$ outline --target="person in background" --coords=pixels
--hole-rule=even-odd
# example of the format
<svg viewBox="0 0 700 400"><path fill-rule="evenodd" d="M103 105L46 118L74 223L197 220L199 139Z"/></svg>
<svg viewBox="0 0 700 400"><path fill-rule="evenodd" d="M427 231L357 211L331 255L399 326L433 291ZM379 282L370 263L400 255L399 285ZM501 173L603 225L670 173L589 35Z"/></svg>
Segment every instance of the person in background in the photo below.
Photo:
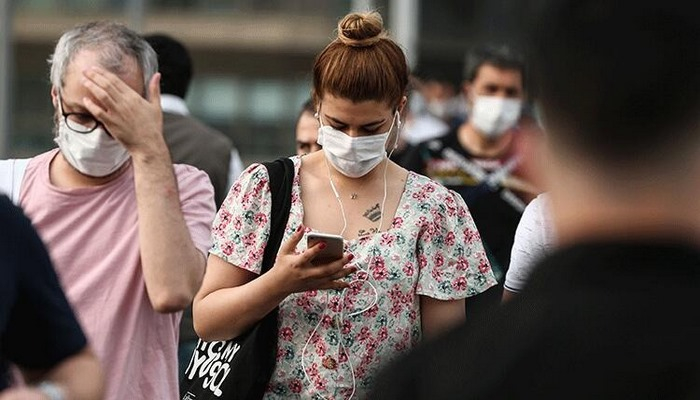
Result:
<svg viewBox="0 0 700 400"><path fill-rule="evenodd" d="M297 120L296 129L296 154L299 156L317 151L321 149L321 147L317 142L319 125L317 117L315 115L315 111L312 99L308 99L302 106Z"/></svg>
<svg viewBox="0 0 700 400"><path fill-rule="evenodd" d="M652 2L589 0L550 0L542 3L541 14L534 20L530 54L547 138L547 192L558 242L556 250L538 264L522 292L473 329L458 329L388 368L372 398L383 399L627 399L700 399L700 307L695 306L700 288L700 99L700 23L693 3L680 1Z"/></svg>
<svg viewBox="0 0 700 400"><path fill-rule="evenodd" d="M276 364L264 398L367 398L378 370L393 358L465 321L464 300L496 284L474 223L460 195L425 177L405 170L388 158L398 139L409 77L404 51L387 35L379 13L350 13L338 23L338 36L317 56L313 69L313 97L320 127L318 133L323 150L292 158L295 167L289 218L277 258L271 269L260 277L261 261L270 227L270 192L266 168L257 164L248 168L231 190L213 224L214 240L203 285L194 302L195 329L204 340L230 339L245 331L279 305L279 332ZM307 248L305 239L310 232L338 234L344 238L344 253L339 259L314 263L316 255L326 246L323 241Z"/></svg>
<svg viewBox="0 0 700 400"><path fill-rule="evenodd" d="M159 69L161 76L161 105L163 112L163 129L165 140L174 163L189 164L207 173L214 187L217 208L221 205L233 181L238 178L244 167L237 149L225 134L205 124L191 115L185 101L193 75L193 67L191 57L188 50L180 41L166 34L154 33L143 36L155 51L158 57Z"/></svg>
<svg viewBox="0 0 700 400"><path fill-rule="evenodd" d="M210 228L215 212L213 187L205 173L187 165L173 165L163 135L157 57L150 45L138 34L118 23L103 21L81 24L65 32L60 38L50 59L51 98L54 109L56 148L31 158L21 182L20 203L46 244L63 287L89 340L105 371L106 380L105 399L178 399L177 358L177 340L181 311L188 306L200 285L205 266L205 254L211 245Z"/></svg>
<svg viewBox="0 0 700 400"><path fill-rule="evenodd" d="M533 120L522 114L525 97L525 66L523 60L510 47L485 45L471 49L465 70L465 82L463 88L469 107L467 120L442 137L420 143L407 151L399 163L407 169L423 174L458 192L464 199L473 217L481 236L499 285L469 302L467 314L486 312L500 303L504 278L510 259L510 253L516 228L526 204L537 194L538 190L530 181L522 164L520 150L523 137L537 130Z"/></svg>
<svg viewBox="0 0 700 400"><path fill-rule="evenodd" d="M437 138L445 135L449 130L446 113L445 104L448 100L443 98L431 98L427 95L432 92L427 89L430 85L418 76L412 75L410 78L410 86L409 100L407 105L406 122L403 128L401 140L403 141L406 148L416 145L424 141Z"/></svg>
<svg viewBox="0 0 700 400"><path fill-rule="evenodd" d="M0 366L0 400L43 399L56 399L97 400L102 398L103 384L102 368L89 346L81 328L61 288L45 247L28 219L6 196L0 195L0 275ZM10 362L21 368L26 385L11 387Z"/></svg>

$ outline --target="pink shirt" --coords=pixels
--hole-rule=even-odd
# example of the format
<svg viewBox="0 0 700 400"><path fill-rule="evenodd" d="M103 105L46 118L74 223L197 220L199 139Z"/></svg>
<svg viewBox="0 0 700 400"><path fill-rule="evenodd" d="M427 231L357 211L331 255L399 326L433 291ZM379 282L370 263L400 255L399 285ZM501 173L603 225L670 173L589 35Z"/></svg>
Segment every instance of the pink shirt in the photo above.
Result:
<svg viewBox="0 0 700 400"><path fill-rule="evenodd" d="M102 362L107 380L107 399L115 400L134 399L178 399L177 355L178 327L181 313L162 314L154 311L146 291L139 253L138 223L133 168L129 168L113 181L98 187L63 189L52 185L49 180L49 164L59 150L55 149L32 158L27 168L22 185L21 204L47 246L64 289L93 348ZM214 214L213 189L205 173L187 165L174 165L183 213L193 241L197 248L205 254L210 246L210 229Z"/></svg>

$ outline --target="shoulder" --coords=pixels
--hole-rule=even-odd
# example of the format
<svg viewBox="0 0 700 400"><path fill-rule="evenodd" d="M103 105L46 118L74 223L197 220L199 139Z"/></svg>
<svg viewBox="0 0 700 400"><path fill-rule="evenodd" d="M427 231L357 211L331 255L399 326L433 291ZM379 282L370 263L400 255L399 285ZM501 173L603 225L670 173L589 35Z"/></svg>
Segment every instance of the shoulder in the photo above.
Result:
<svg viewBox="0 0 700 400"><path fill-rule="evenodd" d="M192 179L192 178L196 179L206 175L206 173L200 169L194 166L187 164L173 164L174 172L178 180L185 179Z"/></svg>
<svg viewBox="0 0 700 400"><path fill-rule="evenodd" d="M55 148L39 154L34 156L29 159L30 160L28 166L32 166L50 162L56 155L60 150L57 148Z"/></svg>
<svg viewBox="0 0 700 400"><path fill-rule="evenodd" d="M269 186L269 175L266 167L261 163L253 163L246 168L245 168L238 178L233 184L230 193L238 194L242 194L250 190L254 190L256 192L260 192L265 187Z"/></svg>
<svg viewBox="0 0 700 400"><path fill-rule="evenodd" d="M408 181L410 189L415 193L420 193L431 194L431 196L425 196L421 197L426 201L437 204L442 202L446 198L463 200L461 196L452 190L446 187L440 183L424 175L409 170ZM412 195L413 198L416 198L416 195Z"/></svg>
<svg viewBox="0 0 700 400"><path fill-rule="evenodd" d="M48 168L50 163L54 158L60 151L57 147L52 149L34 156L30 158L26 166L26 171L24 175L26 177L32 176L36 172L40 170L40 168Z"/></svg>
<svg viewBox="0 0 700 400"><path fill-rule="evenodd" d="M412 190L419 191L427 190L431 192L440 192L447 191L447 189L439 183L428 177L424 175L417 173L413 171L409 171L407 179L407 184Z"/></svg>
<svg viewBox="0 0 700 400"><path fill-rule="evenodd" d="M548 237L553 235L554 229L549 202L549 197L546 192L540 194L527 204L520 221L519 228L522 226L528 229L536 229Z"/></svg>
<svg viewBox="0 0 700 400"><path fill-rule="evenodd" d="M194 190L197 188L208 187L206 188L212 187L212 184L208 174L202 170L188 164L173 164L174 173L178 183L178 187L181 193L187 191Z"/></svg>
<svg viewBox="0 0 700 400"><path fill-rule="evenodd" d="M547 200L546 194L542 193L530 201L527 205L524 211L521 220L522 222L524 220L531 224L532 220L541 220L542 216L545 211L546 204Z"/></svg>

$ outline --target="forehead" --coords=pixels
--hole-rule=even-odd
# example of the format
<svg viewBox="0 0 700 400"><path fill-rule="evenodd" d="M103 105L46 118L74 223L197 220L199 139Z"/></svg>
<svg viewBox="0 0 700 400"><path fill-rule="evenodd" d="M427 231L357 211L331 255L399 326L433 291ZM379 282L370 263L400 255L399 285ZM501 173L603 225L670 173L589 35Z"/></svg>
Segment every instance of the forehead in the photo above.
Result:
<svg viewBox="0 0 700 400"><path fill-rule="evenodd" d="M83 72L94 66L105 68L100 62L101 58L98 52L93 50L85 49L78 52L68 64L63 81L64 86L61 91L67 92L71 92L82 87ZM117 76L137 93L144 93L144 86L143 77L137 62L133 57L124 56L122 64L122 72Z"/></svg>
<svg viewBox="0 0 700 400"><path fill-rule="evenodd" d="M330 94L325 94L321 100L320 113L326 116L338 119L347 124L361 124L365 121L373 121L378 119L385 118L387 113L391 112L391 107L388 102L383 101L369 100L357 102L344 98L334 96Z"/></svg>
<svg viewBox="0 0 700 400"><path fill-rule="evenodd" d="M501 68L489 63L486 63L480 66L472 83L474 86L493 85L513 87L522 90L523 86L522 79L522 73L516 69Z"/></svg>

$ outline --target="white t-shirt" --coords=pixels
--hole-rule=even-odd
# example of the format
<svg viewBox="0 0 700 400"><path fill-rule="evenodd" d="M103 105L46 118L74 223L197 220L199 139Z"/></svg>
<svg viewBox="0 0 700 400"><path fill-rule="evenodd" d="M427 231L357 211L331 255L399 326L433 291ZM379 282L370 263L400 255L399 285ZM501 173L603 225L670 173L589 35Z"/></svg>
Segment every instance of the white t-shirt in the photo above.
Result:
<svg viewBox="0 0 700 400"><path fill-rule="evenodd" d="M549 253L556 243L556 237L546 194L540 194L528 204L524 211L515 233L514 243L511 253L511 259L504 286L509 291L517 293L523 289L534 267L543 257Z"/></svg>

